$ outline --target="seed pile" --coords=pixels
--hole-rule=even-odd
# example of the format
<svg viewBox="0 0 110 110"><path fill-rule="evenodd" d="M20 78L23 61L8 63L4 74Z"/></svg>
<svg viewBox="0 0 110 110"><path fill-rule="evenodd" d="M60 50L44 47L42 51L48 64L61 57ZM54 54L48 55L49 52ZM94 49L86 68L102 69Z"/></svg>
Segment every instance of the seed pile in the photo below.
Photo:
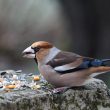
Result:
<svg viewBox="0 0 110 110"><path fill-rule="evenodd" d="M28 74L22 72L22 70L15 71L13 70L8 70L4 71L0 71L0 92L6 91L4 92L6 92L18 90L30 89L43 90L41 89L46 90L50 89L46 87L50 87L45 85L49 85L48 84L44 78L42 78L44 77L40 75L36 75L32 73Z"/></svg>

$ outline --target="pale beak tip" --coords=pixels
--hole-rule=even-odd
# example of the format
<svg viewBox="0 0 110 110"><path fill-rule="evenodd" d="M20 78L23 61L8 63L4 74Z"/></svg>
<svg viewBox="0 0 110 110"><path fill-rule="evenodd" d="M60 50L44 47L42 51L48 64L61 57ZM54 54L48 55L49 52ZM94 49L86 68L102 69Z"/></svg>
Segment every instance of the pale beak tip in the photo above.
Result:
<svg viewBox="0 0 110 110"><path fill-rule="evenodd" d="M35 54L33 49L30 48L32 47L30 47L26 48L22 53L22 56L26 58L35 58Z"/></svg>
<svg viewBox="0 0 110 110"><path fill-rule="evenodd" d="M25 51L22 51L22 57L25 57L26 53Z"/></svg>

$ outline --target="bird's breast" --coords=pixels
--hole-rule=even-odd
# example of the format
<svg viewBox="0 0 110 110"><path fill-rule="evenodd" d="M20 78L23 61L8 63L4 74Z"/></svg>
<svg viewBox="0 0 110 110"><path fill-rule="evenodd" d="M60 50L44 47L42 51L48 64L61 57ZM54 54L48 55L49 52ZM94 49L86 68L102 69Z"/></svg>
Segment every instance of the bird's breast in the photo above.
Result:
<svg viewBox="0 0 110 110"><path fill-rule="evenodd" d="M54 71L53 69L51 69L53 68L48 65L41 65L43 66L38 66L39 71L47 81L53 85L58 87L58 85L59 87L61 83L60 76L62 76Z"/></svg>
<svg viewBox="0 0 110 110"><path fill-rule="evenodd" d="M83 85L83 84L87 78L88 77L82 77L84 76L80 74L83 72L77 72L64 74L60 74L55 71L51 66L47 65L41 65L43 66L39 66L39 70L40 72L48 82L57 87L61 87L68 86L66 87L73 86L79 86Z"/></svg>

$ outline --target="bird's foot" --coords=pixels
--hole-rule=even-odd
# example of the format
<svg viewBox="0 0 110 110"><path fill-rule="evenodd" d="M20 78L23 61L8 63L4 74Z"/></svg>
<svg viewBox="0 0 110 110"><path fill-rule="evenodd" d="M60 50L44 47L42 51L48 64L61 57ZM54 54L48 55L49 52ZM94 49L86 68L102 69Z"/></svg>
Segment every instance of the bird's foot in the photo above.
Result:
<svg viewBox="0 0 110 110"><path fill-rule="evenodd" d="M52 90L52 92L53 94L62 93L68 90L68 87L58 87L60 88L56 88Z"/></svg>
<svg viewBox="0 0 110 110"><path fill-rule="evenodd" d="M70 87L69 89L78 90L91 90L91 89L85 86L72 86L74 87Z"/></svg>
<svg viewBox="0 0 110 110"><path fill-rule="evenodd" d="M90 90L84 86L76 86L74 87L62 87L56 88L52 90L51 89L51 94L58 94L66 92L68 89L79 90L85 90L83 89L88 90Z"/></svg>

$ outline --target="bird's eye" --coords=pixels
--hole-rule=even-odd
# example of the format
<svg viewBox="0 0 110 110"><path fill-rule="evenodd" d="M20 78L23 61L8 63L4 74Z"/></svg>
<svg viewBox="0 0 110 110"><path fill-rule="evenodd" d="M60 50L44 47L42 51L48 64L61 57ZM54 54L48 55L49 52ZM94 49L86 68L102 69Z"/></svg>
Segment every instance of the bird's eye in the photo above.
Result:
<svg viewBox="0 0 110 110"><path fill-rule="evenodd" d="M41 49L39 47L30 47L36 52L37 52Z"/></svg>

